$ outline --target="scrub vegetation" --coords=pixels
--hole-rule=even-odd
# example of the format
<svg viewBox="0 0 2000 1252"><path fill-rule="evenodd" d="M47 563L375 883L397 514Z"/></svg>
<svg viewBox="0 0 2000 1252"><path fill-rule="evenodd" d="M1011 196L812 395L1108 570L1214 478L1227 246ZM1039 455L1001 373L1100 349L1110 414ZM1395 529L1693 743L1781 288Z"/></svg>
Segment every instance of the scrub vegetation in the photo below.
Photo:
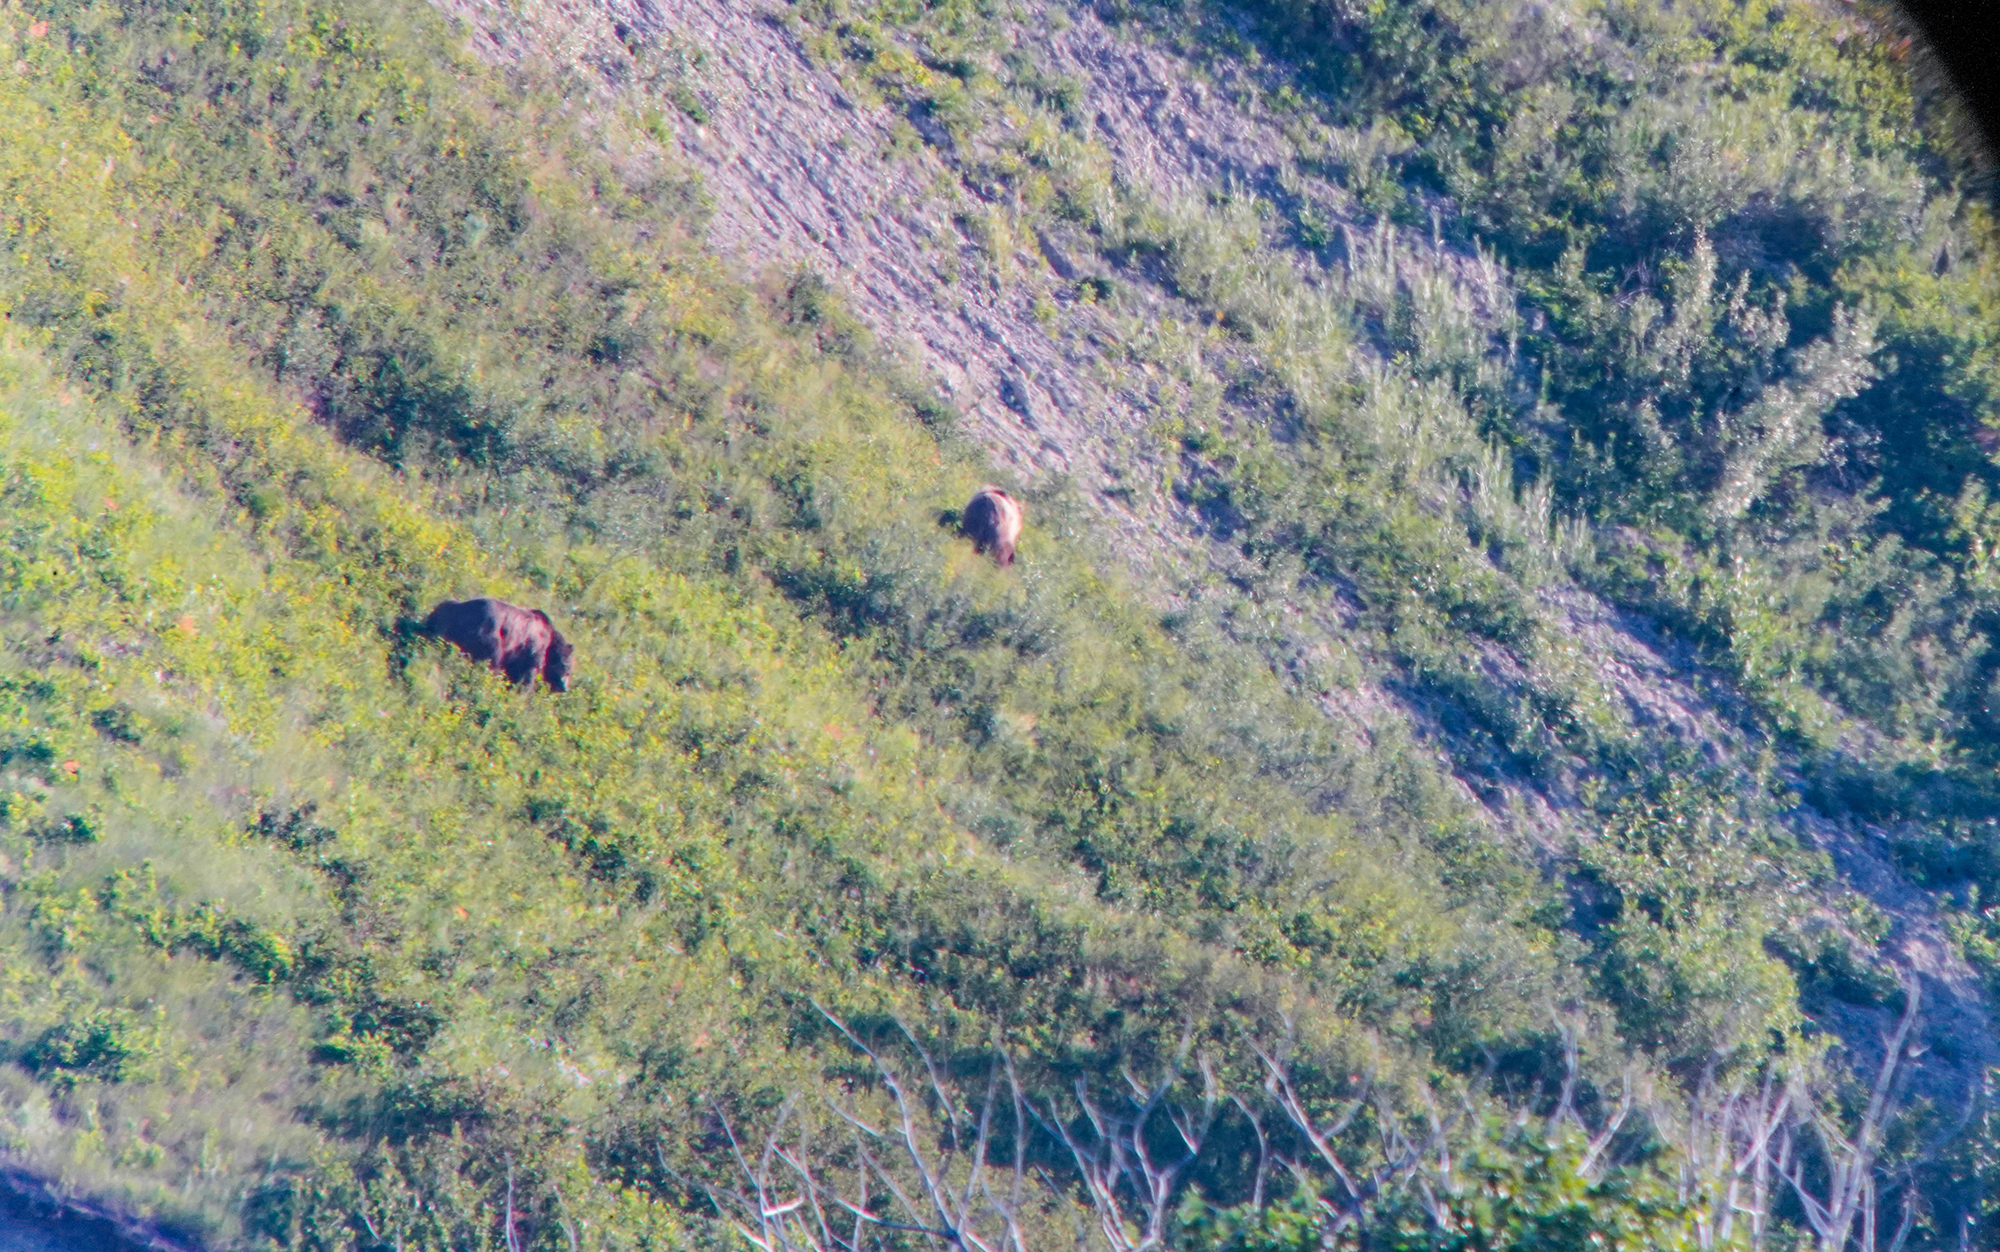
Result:
<svg viewBox="0 0 2000 1252"><path fill-rule="evenodd" d="M1951 1247L1991 1240L1996 1127L1908 1078L1923 987L1880 955L1890 923L1799 830L1800 805L1880 824L1976 966L2000 976L1991 713L1993 270L1985 206L1952 190L1966 166L1884 17L1758 3L1553 9L1508 5L1133 7L1121 20L1226 63L1288 67L1271 92L1369 230L1340 232L1311 200L1250 191L1158 205L1104 180L1062 92L1004 53L1005 7L797 5L788 20L859 89L927 113L1023 224L1057 222L1205 313L1217 353L1172 353L1132 318L1132 360L1189 371L1162 391L1160 434L1184 451L1176 489L1259 571L1240 586L1130 587L1060 483L1033 490L1019 565L997 570L939 521L989 475L942 401L892 360L814 276L733 274L702 243L702 188L646 154L657 113L577 121L543 85L474 63L436 14L374 3L13 1L0 25L0 1147L9 1163L178 1238L214 1248L1110 1247L1270 1248ZM1554 605L1587 591L1659 624L1745 705L1740 753L1649 734L1590 674ZM1322 712L1354 676L1288 661L1273 602L1352 607L1356 656L1451 718L1452 762L1392 725L1360 743ZM487 593L548 611L577 649L567 694L519 690L416 629L432 603ZM1504 839L1451 773L1534 777L1586 814L1592 837L1558 849ZM1264 426L1218 419L1221 386L1265 398ZM1113 278L1076 295L1119 307Z"/></svg>

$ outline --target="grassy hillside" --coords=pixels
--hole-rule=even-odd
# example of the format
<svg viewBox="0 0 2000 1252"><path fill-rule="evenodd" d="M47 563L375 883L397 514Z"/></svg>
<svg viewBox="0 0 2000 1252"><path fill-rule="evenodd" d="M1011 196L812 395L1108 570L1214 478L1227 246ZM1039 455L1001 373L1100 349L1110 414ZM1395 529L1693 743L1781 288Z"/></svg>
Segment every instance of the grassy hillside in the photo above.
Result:
<svg viewBox="0 0 2000 1252"><path fill-rule="evenodd" d="M701 243L702 190L648 159L645 116L577 125L555 99L470 61L439 18L410 8L203 0L183 6L43 2L0 8L0 307L0 645L4 645L0 1148L27 1170L209 1247L721 1247L729 1203L774 1122L816 1169L868 1172L834 1109L883 1116L924 1049L938 1064L914 1141L963 1162L981 1092L1002 1089L993 1159L1019 1150L1029 1199L1008 1202L1021 1244L1297 1246L1693 1246L1725 1211L1721 1183L1691 1148L1717 1091L1789 1083L1800 1108L1852 1133L1863 1112L1809 1009L1815 987L1894 1015L1904 994L1870 954L1886 923L1777 818L1798 775L1911 816L1909 860L1947 887L1982 879L1984 725L1965 694L1983 659L1985 268L1977 208L1906 212L1947 178L1898 69L1866 38L1801 110L1870 165L1840 222L1915 221L1949 243L1951 265L1872 235L1738 279L1747 244L1722 213L1642 257L1597 227L1633 196L1593 181L1556 206L1504 186L1489 97L1343 95L1339 82L1480 84L1499 37L1458 11L1466 60L1437 66L1392 15L1281 11L1316 107L1405 129L1377 190L1392 225L1446 195L1546 306L1502 377L1396 293L1303 323L1265 312L1311 293L1256 269L1272 232L1309 228L1241 201L1091 224L1108 252L1161 262L1293 394L1324 393L1294 440L1179 421L1190 490L1252 558L1294 582L1348 580L1391 664L1481 714L1495 762L1592 776L1593 842L1539 857L1501 842L1426 750L1390 730L1359 746L1322 716L1319 686L1268 665L1250 598L1196 597L1170 616L1111 573L1088 512L1058 486L1037 493L1019 567L996 571L939 523L987 474L942 401L893 364L817 278L730 273ZM1481 685L1487 645L1515 649L1560 678L1563 645L1535 592L1571 579L1660 617L1741 683L1787 758L1711 767L1553 679L1523 691ZM578 649L570 693L517 692L414 630L431 602L483 592L547 608ZM1933 1242L1980 1221L1985 1123L1912 1103L1891 1129L1882 1184ZM896 38L983 38L1004 15L942 8L915 15L794 14L968 128L1000 81L888 55ZM1749 16L1628 35L1662 81L1697 34L1742 60L1746 101L1779 76ZM1783 399L1857 448L1891 448L1858 490L1778 435ZM1885 423L1940 395L1962 404L1930 461ZM1399 445L1399 410L1449 393L1465 425ZM1549 495L1602 527L1606 556L1550 538ZM1409 338L1373 392L1345 372L1372 335ZM1125 1159L1194 1150L1151 1203ZM1633 110L1603 83L1573 127L1595 137ZM1681 432L1646 454L1575 415ZM1800 1130L1796 1158L1817 1190L1838 1152ZM1283 1111L1287 1092L1310 1125L1350 1116L1318 1156ZM1627 271L1701 298L1613 300ZM1202 14L1135 13L1206 39ZM1453 496L1493 446L1486 495ZM876 1226L870 1246L952 1239ZM1700 304L1699 335L1661 317ZM1935 654L1937 677L1892 669Z"/></svg>
<svg viewBox="0 0 2000 1252"><path fill-rule="evenodd" d="M1629 1041L1684 1074L1773 1063L1774 1019L1736 1012L1782 961L1811 1022L1843 1032L1862 1067L1901 1005L1893 971L1922 963L1929 908L1992 987L1986 851L1992 818L1986 503L1993 488L1990 208L1956 181L1979 168L1951 103L1889 9L1788 4L1544 6L1140 3L1103 9L1127 37L1169 47L1206 71L1205 90L1286 128L1284 159L1197 198L1106 175L1100 84L1078 74L1078 49L976 5L825 4L795 9L810 43L848 83L949 123L956 165L1018 239L1049 229L1099 260L1134 378L1182 453L1175 493L1254 566L1231 580L1323 623L1433 726L1459 774L1490 795L1545 798L1570 830L1561 856L1591 977ZM1609 658L1600 603L1697 663L1680 692L1662 691ZM1338 702L1359 683L1294 660L1328 646L1315 625L1257 626L1240 633L1286 661L1296 686ZM1980 1026L1932 1027L1971 1081L1912 1084L1954 1126L1979 1104ZM1940 1180L1908 1237L1956 1240L1952 1181ZM1798 845L1826 848L1887 912L1828 886ZM1629 820L1632 812L1702 836L1679 844ZM1080 298L1064 315L1094 325L1100 303Z"/></svg>
<svg viewBox="0 0 2000 1252"><path fill-rule="evenodd" d="M15 15L10 93L10 640L15 660L9 869L17 1151L34 1163L225 1243L271 1237L345 1242L368 1224L413 1239L499 1239L493 1208L511 1161L543 1242L563 1239L559 1211L604 1230L677 1225L654 1197L654 1140L683 1145L705 1098L814 1084L847 1050L818 1040L810 994L849 1015L897 1011L938 1031L1014 1031L1038 1064L1099 1069L1174 1045L1185 1019L1216 1039L1275 1022L1280 1004L1325 1002L1320 1034L1363 1007L1375 1032L1461 1048L1526 1012L1524 998L1453 995L1464 983L1550 984L1549 937L1468 886L1442 897L1422 845L1320 814L1285 773L1339 759L1318 722L1248 666L1188 655L1042 521L1015 577L987 569L935 522L980 478L811 287L745 290L709 269L676 229L674 187L637 199L591 154L527 145L541 119L480 108L477 67L424 56L441 35L380 17L220 10ZM583 659L568 697L520 695L410 632L432 599L484 590L553 608Z"/></svg>

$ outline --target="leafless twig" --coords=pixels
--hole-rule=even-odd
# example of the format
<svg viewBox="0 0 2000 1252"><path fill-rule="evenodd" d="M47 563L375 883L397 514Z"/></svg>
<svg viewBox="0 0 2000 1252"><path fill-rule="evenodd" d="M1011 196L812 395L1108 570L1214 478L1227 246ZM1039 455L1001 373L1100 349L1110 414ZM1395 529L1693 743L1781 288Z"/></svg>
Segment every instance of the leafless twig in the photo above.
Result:
<svg viewBox="0 0 2000 1252"><path fill-rule="evenodd" d="M689 1180L758 1252L866 1252L913 1243L937 1252L1026 1252L1018 1220L1027 1161L1024 1140L1029 1121L1010 1058L995 1058L976 1104L958 1089L911 1031L897 1023L923 1075L914 1088L897 1064L822 1007L826 1019L872 1064L884 1100L872 1113L853 1102L825 1104L832 1126L846 1128L844 1148L814 1133L795 1098L782 1103L754 1155L743 1148L736 1127L720 1107L714 1109L735 1164L736 1186ZM1015 1142L1012 1163L992 1161L996 1129L1010 1111ZM843 1186L821 1161L844 1159L853 1181Z"/></svg>
<svg viewBox="0 0 2000 1252"><path fill-rule="evenodd" d="M1870 1098L1851 1138L1819 1103L1795 1099L1792 1104L1806 1114L1781 1132L1775 1168L1797 1197L1822 1252L1845 1252L1859 1220L1862 1252L1873 1252L1875 1240L1876 1188L1874 1165L1883 1134L1894 1112L1894 1087L1918 1016L1921 986L1915 976L1904 976L1905 1009L1885 1043L1884 1056L1870 1092ZM1814 1133L1827 1174L1825 1192L1816 1192L1808 1179L1805 1160L1798 1149L1806 1129Z"/></svg>
<svg viewBox="0 0 2000 1252"><path fill-rule="evenodd" d="M1163 1245L1181 1181L1200 1155L1221 1104L1220 1087L1208 1058L1196 1058L1193 1067L1201 1087L1190 1099L1178 1098L1188 1075L1189 1040L1184 1038L1175 1056L1152 1082L1142 1082L1127 1070L1122 1108L1093 1095L1084 1079L1074 1084L1075 1116L1070 1116L1053 1098L1037 1116L1044 1128L1068 1150L1106 1243L1118 1252L1143 1252ZM1163 1119L1180 1145L1157 1154L1154 1125Z"/></svg>

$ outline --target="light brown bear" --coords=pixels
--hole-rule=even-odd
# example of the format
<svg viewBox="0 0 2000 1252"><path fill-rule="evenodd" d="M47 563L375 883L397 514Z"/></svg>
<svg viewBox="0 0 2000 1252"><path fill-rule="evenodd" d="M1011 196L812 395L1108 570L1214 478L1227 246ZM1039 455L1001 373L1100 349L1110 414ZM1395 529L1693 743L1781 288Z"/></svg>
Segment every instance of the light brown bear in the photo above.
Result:
<svg viewBox="0 0 2000 1252"><path fill-rule="evenodd" d="M962 512L960 531L974 542L976 552L991 553L997 564L1004 567L1012 564L1024 517L1023 509L1017 500L997 486L985 485L974 494Z"/></svg>
<svg viewBox="0 0 2000 1252"><path fill-rule="evenodd" d="M566 691L573 646L562 637L544 611L525 609L497 599L482 598L461 602L445 601L436 606L424 623L424 630L457 646L471 659L487 663L517 685L528 685L539 671L554 691Z"/></svg>

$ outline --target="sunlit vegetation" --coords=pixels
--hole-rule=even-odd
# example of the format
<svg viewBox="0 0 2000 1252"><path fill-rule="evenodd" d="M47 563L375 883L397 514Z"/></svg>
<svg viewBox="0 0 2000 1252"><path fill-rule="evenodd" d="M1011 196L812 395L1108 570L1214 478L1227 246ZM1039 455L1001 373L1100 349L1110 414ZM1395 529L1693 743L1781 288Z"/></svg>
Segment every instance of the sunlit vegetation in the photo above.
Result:
<svg viewBox="0 0 2000 1252"><path fill-rule="evenodd" d="M1975 967L1994 961L1990 686L1993 264L1989 205L1961 190L1968 132L1890 8L1763 3L1573 6L1249 2L1101 6L1129 36L1168 43L1213 71L1209 90L1268 109L1288 129L1296 159L1267 179L1185 200L1113 182L1077 86L1045 71L996 6L825 3L795 9L823 58L864 89L952 116L958 166L1016 225L1067 230L1106 264L1087 317L1101 318L1120 282L1158 287L1180 302L1179 326L1137 301L1120 337L1183 455L1176 491L1264 573L1253 593L1338 614L1346 643L1437 722L1463 773L1514 778L1582 809L1585 836L1566 852L1592 987L1615 1009L1626 1043L1674 1066L1781 1064L1794 1016L1900 1005L1893 970L1870 954L1889 919L1829 886L1801 837L1820 819L1894 829L1899 865L1930 888ZM1641 717L1578 644L1578 590L1626 609L1749 701L1691 737ZM1909 1238L1957 1239L1965 1160L1917 1154L1907 1168L1936 1171ZM1286 634L1244 614L1236 637L1285 659ZM1301 690L1340 692L1341 673L1287 664Z"/></svg>
<svg viewBox="0 0 2000 1252"><path fill-rule="evenodd" d="M1186 1247L1634 1247L1748 1240L1693 1147L1718 1092L1792 1091L1801 1190L1823 1194L1843 1134L1874 1133L1809 1009L1816 994L1898 1015L1908 994L1871 953L1885 925L1782 820L1799 783L1907 824L1911 872L1955 899L1966 952L1996 969L1987 714L1989 276L1982 209L1951 198L1949 161L1875 28L1768 6L1593 14L1636 67L1619 79L1561 40L1510 84L1511 8L1258 6L1301 73L1285 105L1374 231L1339 235L1310 203L1153 203L1102 181L1061 84L983 56L1009 15L970 7L792 14L819 51L878 96L917 96L972 151L1002 101L1052 120L979 173L1023 183L1019 209L1090 233L1108 259L1153 266L1289 407L1294 429L1223 427L1194 377L1160 426L1184 450L1182 491L1271 581L1248 594L1197 585L1170 616L1112 573L1083 507L1056 488L1036 496L1019 566L998 571L938 522L989 474L935 395L889 363L816 277L730 273L701 244L702 189L646 157L647 113L580 132L557 100L470 61L428 11L302 1L76 2L0 6L0 787L0 1146L15 1163L212 1246L333 1249L719 1247L736 1240L715 1190L742 1184L731 1133L853 1167L836 1107L876 1117L891 1091L857 1048L918 1046L939 1061L923 1132L962 1158L969 1125L945 1107L1015 1083L994 1131L1033 1194L1010 1210L1028 1246L1143 1243L1148 1220ZM1528 774L1574 790L1596 837L1556 851L1506 845L1424 747L1390 725L1359 746L1316 703L1354 676L1283 666L1256 596L1333 594L1357 597L1356 657L1453 716L1459 767ZM1711 760L1638 729L1564 638L1551 598L1580 585L1652 617L1748 694L1762 750ZM570 693L520 692L415 629L432 602L486 592L547 609L578 648ZM1212 1125L1154 1209L1105 1225L1087 1150L1176 1132L1097 1123L1133 1080ZM1879 1145L1924 1239L1967 1217L1992 1136L1912 1108ZM1126 16L1221 57L1265 49L1253 25L1149 7ZM1518 302L1490 306L1401 228L1418 226L1476 257ZM1312 1133L1339 1159L1402 1161L1369 1192L1312 1154ZM1763 1201L1786 1239L1818 1227L1774 1192ZM1281 251L1302 245L1326 265L1310 283ZM1075 295L1117 312L1114 281Z"/></svg>

